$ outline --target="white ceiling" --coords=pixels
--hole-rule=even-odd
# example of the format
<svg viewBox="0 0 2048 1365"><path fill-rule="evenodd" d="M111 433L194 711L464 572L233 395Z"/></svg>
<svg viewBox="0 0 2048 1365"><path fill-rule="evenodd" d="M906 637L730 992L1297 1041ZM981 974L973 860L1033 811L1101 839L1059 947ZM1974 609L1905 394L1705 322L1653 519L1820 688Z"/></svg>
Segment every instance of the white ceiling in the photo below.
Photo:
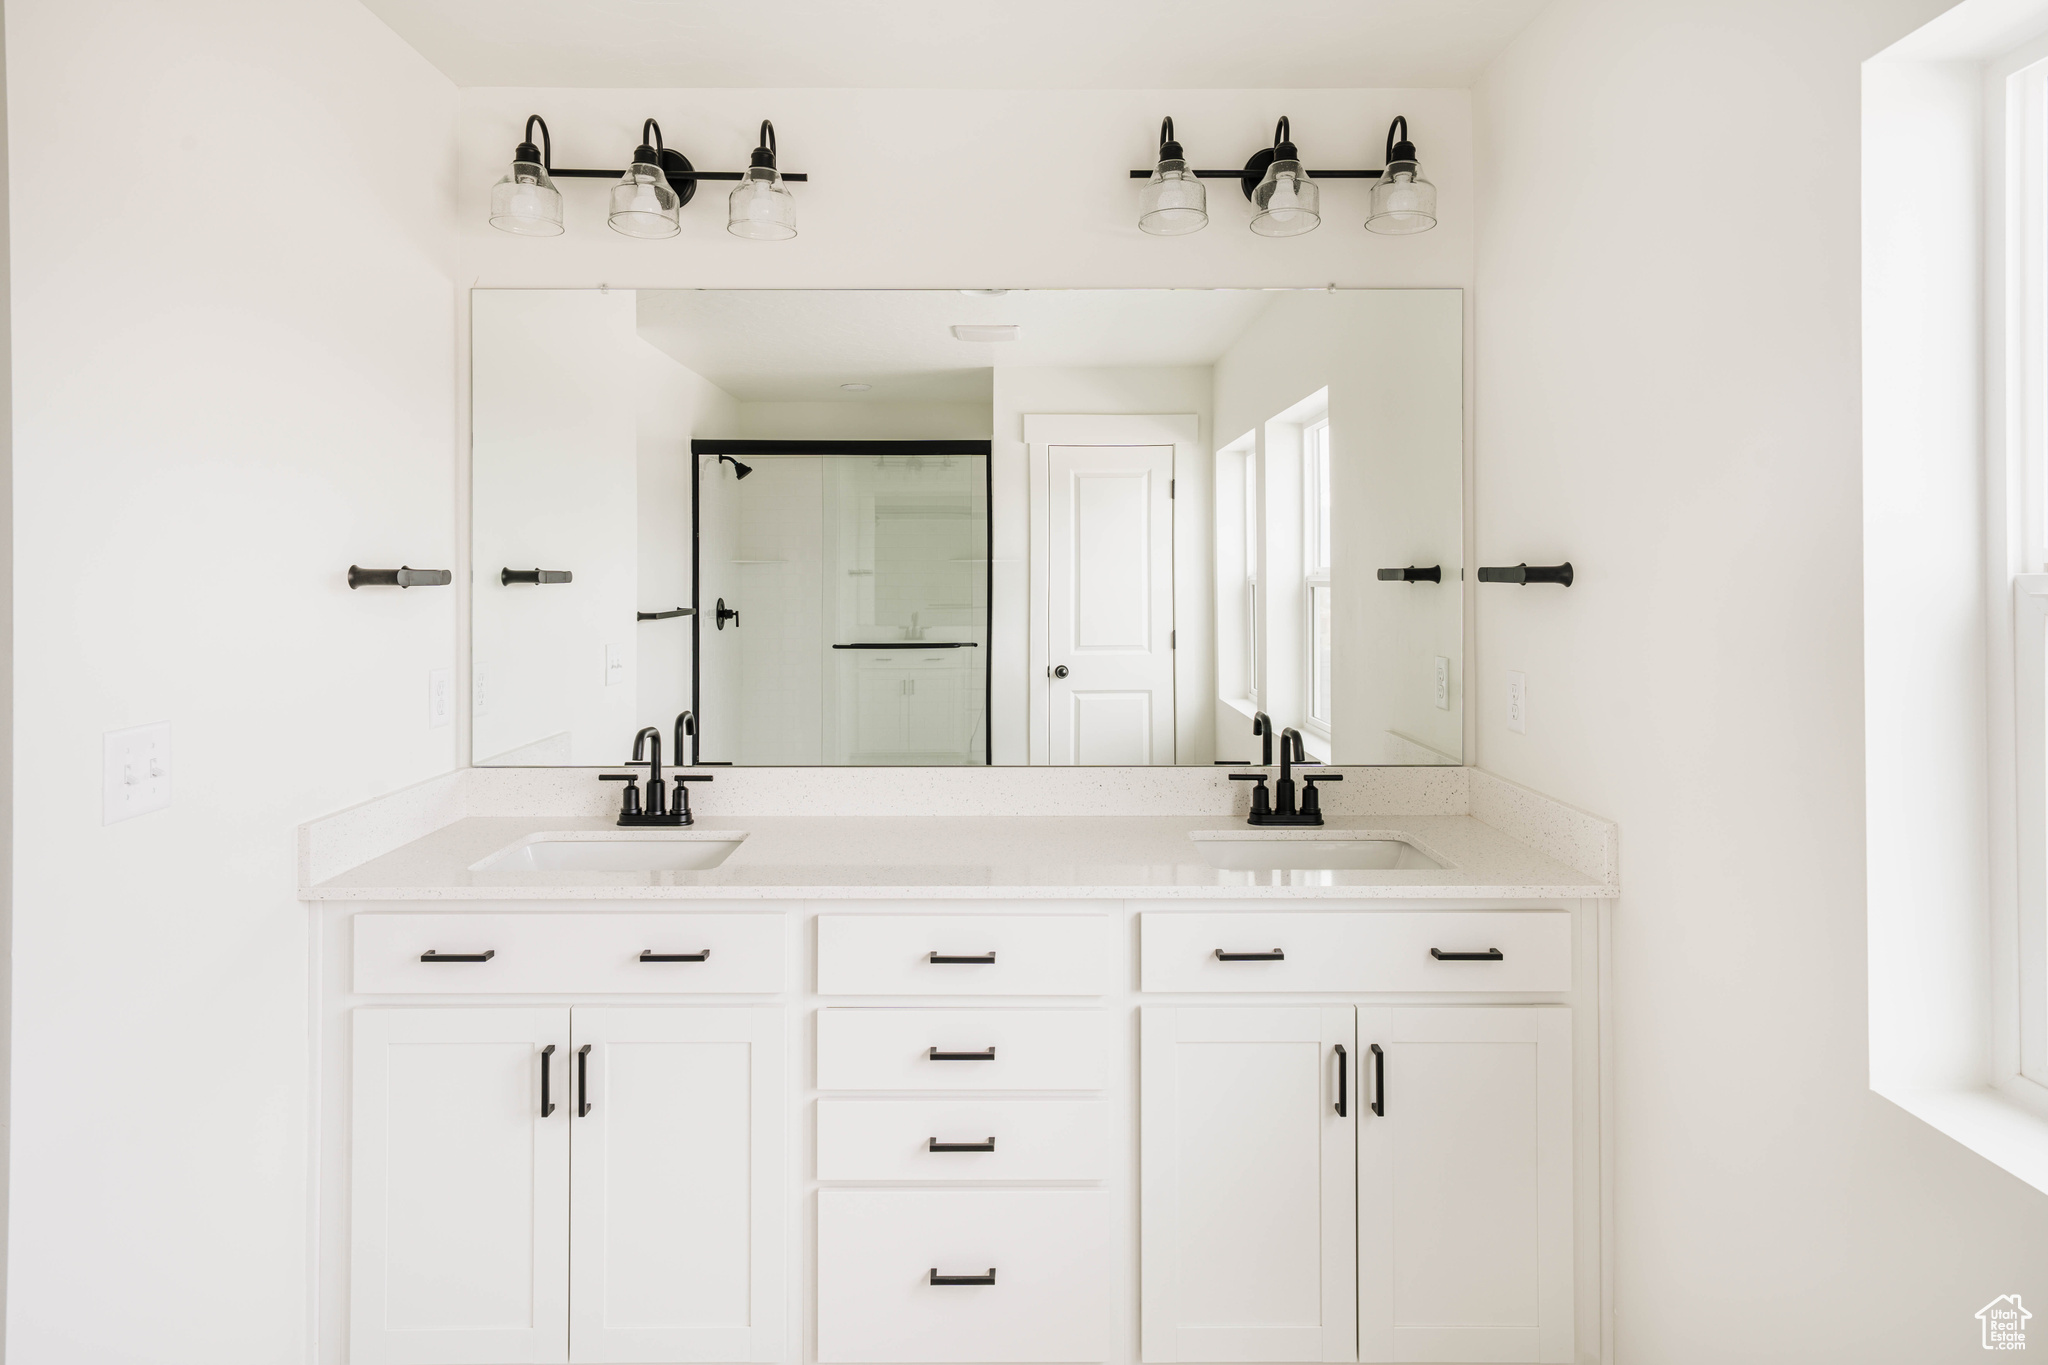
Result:
<svg viewBox="0 0 2048 1365"><path fill-rule="evenodd" d="M1547 1L1538 0L747 0L364 0L365 5L460 86L1124 89L1465 87Z"/></svg>
<svg viewBox="0 0 2048 1365"><path fill-rule="evenodd" d="M985 298L953 291L771 290L642 290L637 295L639 335L741 401L988 402L992 366L1164 366L1213 364L1276 296L1257 290L1032 290ZM961 323L1009 323L1021 326L1019 341L998 343L959 342L949 329ZM839 388L845 382L870 383L871 391L855 394Z"/></svg>

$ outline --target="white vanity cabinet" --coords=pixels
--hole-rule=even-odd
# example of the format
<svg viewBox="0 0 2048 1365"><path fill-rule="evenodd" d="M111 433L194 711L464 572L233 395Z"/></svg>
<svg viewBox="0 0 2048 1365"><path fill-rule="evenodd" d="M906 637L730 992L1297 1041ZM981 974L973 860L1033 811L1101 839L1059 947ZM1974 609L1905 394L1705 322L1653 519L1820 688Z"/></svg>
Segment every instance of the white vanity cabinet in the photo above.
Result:
<svg viewBox="0 0 2048 1365"><path fill-rule="evenodd" d="M500 1365L509 1362L749 1362L781 1359L784 1321L784 1019L780 1008L668 1007L358 1008L354 1016L350 1358L357 1365Z"/></svg>
<svg viewBox="0 0 2048 1365"><path fill-rule="evenodd" d="M1151 1006L1142 1011L1142 1358L1148 1362L1447 1361L1566 1362L1573 1360L1572 1059L1570 1011L1560 1006L1400 1007Z"/></svg>

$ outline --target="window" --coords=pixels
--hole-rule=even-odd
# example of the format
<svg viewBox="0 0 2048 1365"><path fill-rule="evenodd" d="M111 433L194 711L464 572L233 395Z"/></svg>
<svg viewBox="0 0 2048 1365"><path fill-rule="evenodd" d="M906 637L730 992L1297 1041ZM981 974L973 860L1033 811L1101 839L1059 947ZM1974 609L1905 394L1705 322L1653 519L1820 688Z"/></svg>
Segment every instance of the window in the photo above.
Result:
<svg viewBox="0 0 2048 1365"><path fill-rule="evenodd" d="M1258 462L1253 451L1247 450L1243 456L1244 555L1245 575L1243 589L1245 606L1244 615L1245 632L1242 644L1247 699L1256 706L1259 700L1258 640L1259 599L1257 565L1260 553L1258 480L1257 475Z"/></svg>
<svg viewBox="0 0 2048 1365"><path fill-rule="evenodd" d="M1331 723L1332 621L1329 426L1326 418L1302 428L1303 494L1304 596L1308 617L1304 638L1308 643L1309 724L1327 740Z"/></svg>

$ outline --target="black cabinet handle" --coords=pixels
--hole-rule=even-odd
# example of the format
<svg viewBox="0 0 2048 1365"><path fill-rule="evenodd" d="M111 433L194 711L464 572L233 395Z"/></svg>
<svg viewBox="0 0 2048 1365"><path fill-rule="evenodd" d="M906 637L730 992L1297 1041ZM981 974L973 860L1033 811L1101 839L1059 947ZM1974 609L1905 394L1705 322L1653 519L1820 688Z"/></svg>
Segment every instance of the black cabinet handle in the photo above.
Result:
<svg viewBox="0 0 2048 1365"><path fill-rule="evenodd" d="M638 961L645 963L691 962L706 962L711 954L708 948L696 953L672 954L657 954L650 950L646 950L639 956Z"/></svg>
<svg viewBox="0 0 2048 1365"><path fill-rule="evenodd" d="M488 961L495 957L495 950L488 950L480 954L442 954L430 949L419 957L419 961L426 963L478 963Z"/></svg>
<svg viewBox="0 0 2048 1365"><path fill-rule="evenodd" d="M1446 952L1432 947L1430 951L1432 958L1441 961L1504 961L1504 954L1496 948L1480 952Z"/></svg>
<svg viewBox="0 0 2048 1365"><path fill-rule="evenodd" d="M551 1059L556 1050L556 1045L550 1044L543 1049L541 1056L542 1064L541 1089L541 1117L551 1116L556 1106L552 1103L550 1093L550 1081Z"/></svg>
<svg viewBox="0 0 2048 1365"><path fill-rule="evenodd" d="M953 964L976 965L993 965L996 961L996 953L991 951L982 955L946 955L935 952L928 953L928 963L942 965Z"/></svg>
<svg viewBox="0 0 2048 1365"><path fill-rule="evenodd" d="M996 1270L992 1266L985 1275L950 1276L940 1274L936 1268L931 1268L929 1283L934 1286L993 1286L996 1281Z"/></svg>
<svg viewBox="0 0 2048 1365"><path fill-rule="evenodd" d="M942 1143L935 1137L928 1140L928 1151L936 1153L959 1152L993 1153L995 1149L995 1139L992 1135L983 1143Z"/></svg>
<svg viewBox="0 0 2048 1365"><path fill-rule="evenodd" d="M1371 1103L1372 1112L1378 1117L1385 1117L1385 1074L1386 1066L1385 1055L1379 1044L1370 1044L1370 1051L1374 1060L1374 1073L1375 1081L1374 1098Z"/></svg>
<svg viewBox="0 0 2048 1365"><path fill-rule="evenodd" d="M585 1044L578 1051L577 1081L578 1085L578 1117L587 1117L592 1108L588 1100L587 1073L587 1060L593 1045Z"/></svg>
<svg viewBox="0 0 2048 1365"><path fill-rule="evenodd" d="M1348 1117L1348 1054L1343 1044L1335 1044L1334 1049L1338 1071L1338 1091L1335 1106L1335 1111L1338 1117Z"/></svg>
<svg viewBox="0 0 2048 1365"><path fill-rule="evenodd" d="M1234 953L1219 948L1214 951L1215 959L1223 962L1244 961L1284 961L1284 951L1277 948L1268 952Z"/></svg>
<svg viewBox="0 0 2048 1365"><path fill-rule="evenodd" d="M938 1061L994 1061L996 1056L996 1049L992 1046L982 1051L976 1052L946 1052L933 1047L928 1050L928 1059Z"/></svg>

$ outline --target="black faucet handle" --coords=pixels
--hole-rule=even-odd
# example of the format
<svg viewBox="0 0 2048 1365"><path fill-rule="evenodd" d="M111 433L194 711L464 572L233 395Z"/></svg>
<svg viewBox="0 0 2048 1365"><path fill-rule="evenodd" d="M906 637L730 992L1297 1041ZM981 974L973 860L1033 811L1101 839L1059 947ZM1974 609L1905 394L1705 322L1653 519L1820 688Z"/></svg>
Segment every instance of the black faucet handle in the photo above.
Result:
<svg viewBox="0 0 2048 1365"><path fill-rule="evenodd" d="M1340 782L1344 780L1342 773L1310 773L1302 775L1301 781L1307 784L1313 784L1319 782Z"/></svg>
<svg viewBox="0 0 2048 1365"><path fill-rule="evenodd" d="M1230 780L1255 782L1250 798L1249 823L1257 824L1264 823L1271 810L1270 798L1266 785L1268 773L1229 773Z"/></svg>
<svg viewBox="0 0 2048 1365"><path fill-rule="evenodd" d="M714 780L714 774L687 774L679 773L674 775L677 782L710 782Z"/></svg>
<svg viewBox="0 0 2048 1365"><path fill-rule="evenodd" d="M1252 781L1263 785L1268 779L1270 774L1262 773L1233 773L1228 775L1230 780L1239 781Z"/></svg>
<svg viewBox="0 0 2048 1365"><path fill-rule="evenodd" d="M641 804L638 774L600 774L600 780L622 781L628 784L622 795L622 816L636 816L641 814Z"/></svg>

